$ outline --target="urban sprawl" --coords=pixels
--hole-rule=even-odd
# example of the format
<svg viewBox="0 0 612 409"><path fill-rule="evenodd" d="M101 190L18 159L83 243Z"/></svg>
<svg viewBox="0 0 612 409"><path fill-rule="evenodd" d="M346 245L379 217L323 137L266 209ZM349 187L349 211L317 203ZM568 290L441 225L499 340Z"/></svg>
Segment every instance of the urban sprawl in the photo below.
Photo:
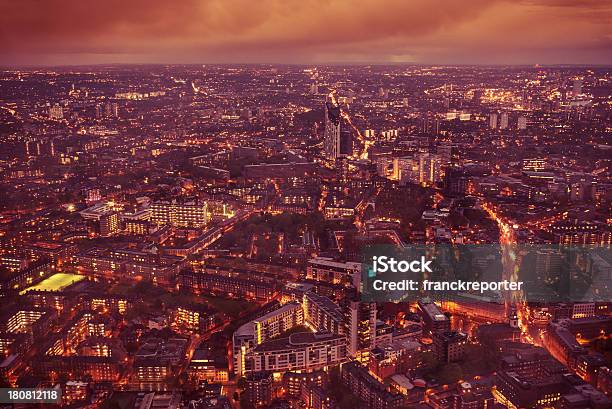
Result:
<svg viewBox="0 0 612 409"><path fill-rule="evenodd" d="M612 300L604 298L612 284L612 70L604 67L583 67L168 65L4 69L0 78L0 387L52 388L62 392L57 406L73 408L226 408L390 409L395 408L610 408L612 404ZM561 270L569 272L573 285L595 276L589 300L544 303L500 301L500 292L471 287L437 300L416 295L412 302L362 302L362 249L380 244L402 247L417 245L546 244L525 255L501 245L498 259L474 257L473 267L485 271L488 263L502 263L509 276L490 281L516 284L512 273L522 257L532 258L536 280L554 288ZM590 258L567 259L562 249L588 245Z"/></svg>

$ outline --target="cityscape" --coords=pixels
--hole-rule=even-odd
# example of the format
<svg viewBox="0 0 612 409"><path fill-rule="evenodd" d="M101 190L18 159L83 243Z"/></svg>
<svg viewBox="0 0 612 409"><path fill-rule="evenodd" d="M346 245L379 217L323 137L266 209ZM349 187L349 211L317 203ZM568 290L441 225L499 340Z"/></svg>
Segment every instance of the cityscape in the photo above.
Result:
<svg viewBox="0 0 612 409"><path fill-rule="evenodd" d="M609 68L577 67L182 65L122 65L41 69L6 69L0 73L2 128L0 250L2 305L0 317L1 375L5 387L58 389L63 407L154 408L610 408L612 388L610 300L594 293L589 301L509 304L471 294L451 299L416 298L402 303L361 301L362 249L375 243L403 247L411 245L547 244L547 248L533 252L537 280L553 281L563 262L562 247L587 246L597 249L586 267L603 273L597 292L609 288L612 271L611 187L612 75Z"/></svg>
<svg viewBox="0 0 612 409"><path fill-rule="evenodd" d="M0 1L0 334L0 408L140 409L612 409L612 3L600 0L369 0L343 1L214 0Z"/></svg>

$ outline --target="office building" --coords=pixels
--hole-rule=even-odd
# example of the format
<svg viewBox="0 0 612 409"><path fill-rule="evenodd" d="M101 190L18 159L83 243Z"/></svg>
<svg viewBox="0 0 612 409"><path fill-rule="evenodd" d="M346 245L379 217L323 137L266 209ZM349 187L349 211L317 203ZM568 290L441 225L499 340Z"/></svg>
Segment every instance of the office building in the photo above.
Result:
<svg viewBox="0 0 612 409"><path fill-rule="evenodd" d="M497 371L494 392L497 401L509 407L518 408L546 408L553 407L560 399L562 394L566 392L569 388L564 383L561 376L557 374L550 375L546 374L528 374L521 375L516 372L510 371Z"/></svg>
<svg viewBox="0 0 612 409"><path fill-rule="evenodd" d="M326 159L334 162L341 154L341 111L334 98L329 95L326 99L324 106L325 119L324 140L324 151Z"/></svg>
<svg viewBox="0 0 612 409"><path fill-rule="evenodd" d="M440 332L446 332L450 331L450 320L446 315L442 313L436 304L428 300L419 300L418 305L419 311L424 323L424 330L429 333L432 334Z"/></svg>

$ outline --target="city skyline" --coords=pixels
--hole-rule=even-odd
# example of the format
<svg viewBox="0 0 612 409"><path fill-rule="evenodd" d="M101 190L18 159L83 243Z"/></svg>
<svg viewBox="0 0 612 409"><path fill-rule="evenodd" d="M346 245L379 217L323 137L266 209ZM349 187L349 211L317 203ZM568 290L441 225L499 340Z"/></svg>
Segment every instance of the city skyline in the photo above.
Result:
<svg viewBox="0 0 612 409"><path fill-rule="evenodd" d="M170 7L164 2L109 2L85 5L71 1L38 3L30 2L0 2L3 48L0 54L5 65L77 65L133 63L203 63L374 64L511 65L612 64L612 4L596 1L541 0L510 2L506 0L457 2L428 1L344 2L327 3L314 1L287 4L271 0L259 3L200 1L194 0Z"/></svg>
<svg viewBox="0 0 612 409"><path fill-rule="evenodd" d="M612 408L612 22L612 0L360 0L348 1L144 0L93 2L64 0L0 2L0 338L0 407L132 409L597 409Z"/></svg>

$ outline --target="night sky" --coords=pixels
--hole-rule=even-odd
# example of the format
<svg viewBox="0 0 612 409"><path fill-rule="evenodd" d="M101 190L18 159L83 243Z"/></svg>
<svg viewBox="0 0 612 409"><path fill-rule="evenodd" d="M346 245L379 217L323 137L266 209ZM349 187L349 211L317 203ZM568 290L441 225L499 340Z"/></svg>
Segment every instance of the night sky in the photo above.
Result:
<svg viewBox="0 0 612 409"><path fill-rule="evenodd" d="M103 63L346 63L505 64L612 64L612 0L354 0L350 1L318 0L163 0L0 0L0 65L53 65Z"/></svg>

